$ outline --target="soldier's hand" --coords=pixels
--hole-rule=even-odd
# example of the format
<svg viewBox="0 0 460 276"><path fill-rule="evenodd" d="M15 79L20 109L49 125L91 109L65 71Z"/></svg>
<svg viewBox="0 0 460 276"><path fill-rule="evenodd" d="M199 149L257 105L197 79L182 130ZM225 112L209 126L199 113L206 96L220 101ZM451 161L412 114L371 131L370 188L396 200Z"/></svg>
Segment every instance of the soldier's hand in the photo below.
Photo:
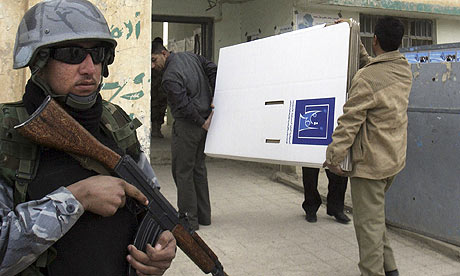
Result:
<svg viewBox="0 0 460 276"><path fill-rule="evenodd" d="M126 196L129 196L137 200L144 205L148 204L147 198L135 187L122 179L110 176L98 175L84 179L67 187L81 204L82 204L85 210L104 216L112 216L119 208L124 206L126 201Z"/></svg>
<svg viewBox="0 0 460 276"><path fill-rule="evenodd" d="M166 270L170 267L172 261L175 257L176 251L176 241L174 237L170 231L164 231L160 236L154 248L149 244L147 245L146 252L139 251L134 245L129 245L128 248L130 255L127 256L127 260L132 266L136 271L137 275L141 276L152 275L163 275Z"/></svg>

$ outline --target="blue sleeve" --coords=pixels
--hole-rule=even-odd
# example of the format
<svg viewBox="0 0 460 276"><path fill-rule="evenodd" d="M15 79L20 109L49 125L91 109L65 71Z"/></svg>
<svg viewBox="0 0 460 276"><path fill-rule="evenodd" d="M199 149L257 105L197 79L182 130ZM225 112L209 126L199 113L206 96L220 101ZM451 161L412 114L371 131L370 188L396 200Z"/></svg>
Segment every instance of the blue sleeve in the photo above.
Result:
<svg viewBox="0 0 460 276"><path fill-rule="evenodd" d="M22 271L35 261L38 257L67 232L77 221L84 211L83 207L68 189L62 187L41 199L18 204L14 209L13 196L13 190L11 186L6 184L4 180L0 177L0 217L1 221L0 236L0 275L15 275Z"/></svg>

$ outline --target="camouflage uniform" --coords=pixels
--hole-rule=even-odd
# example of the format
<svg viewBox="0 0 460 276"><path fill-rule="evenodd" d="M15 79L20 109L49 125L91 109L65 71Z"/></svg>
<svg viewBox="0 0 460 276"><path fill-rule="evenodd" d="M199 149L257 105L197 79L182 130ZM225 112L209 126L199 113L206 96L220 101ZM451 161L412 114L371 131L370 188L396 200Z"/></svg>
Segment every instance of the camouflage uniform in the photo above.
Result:
<svg viewBox="0 0 460 276"><path fill-rule="evenodd" d="M83 110L88 108L95 103L100 88L81 102L79 97L74 98L69 95L56 95L48 87L47 83L38 76L50 57L49 46L72 41L94 41L103 43L106 48L105 57L102 63L102 73L103 77L108 77L108 67L113 61L116 42L111 36L106 20L100 11L90 2L86 0L50 0L41 2L28 10L19 24L13 55L14 59L13 68L17 69L27 67L31 68L31 80L40 87L48 94L65 104L74 108ZM0 168L0 216L2 223L0 234L0 275L15 275L27 268L71 229L84 213L84 208L67 188L61 187L54 190L41 199L21 202L15 206L14 170L9 172L1 163ZM0 121L0 128L5 129L5 121ZM0 151L9 149L1 144ZM48 35L42 35L45 28ZM0 162L5 161L1 155Z"/></svg>
<svg viewBox="0 0 460 276"><path fill-rule="evenodd" d="M25 269L31 264L45 251L67 232L77 221L84 211L83 207L68 189L62 187L39 200L22 203L18 205L14 209L13 194L13 189L4 179L0 178L0 215L2 223L0 234L0 275L14 275Z"/></svg>

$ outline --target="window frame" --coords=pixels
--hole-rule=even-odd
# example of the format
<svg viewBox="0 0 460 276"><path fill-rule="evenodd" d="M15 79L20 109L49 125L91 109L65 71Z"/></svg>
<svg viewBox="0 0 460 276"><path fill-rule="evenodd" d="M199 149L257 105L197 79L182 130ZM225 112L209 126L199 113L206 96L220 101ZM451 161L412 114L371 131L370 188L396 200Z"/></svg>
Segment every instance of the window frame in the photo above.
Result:
<svg viewBox="0 0 460 276"><path fill-rule="evenodd" d="M430 45L434 44L434 24L433 20L428 19L410 18L398 17L404 25L405 32L403 37L402 42L401 48L406 48L414 46ZM361 39L367 51L372 55L374 55L372 48L372 41L374 34L374 27L378 19L384 16L377 15L365 14L360 13L359 17L360 27L360 33Z"/></svg>

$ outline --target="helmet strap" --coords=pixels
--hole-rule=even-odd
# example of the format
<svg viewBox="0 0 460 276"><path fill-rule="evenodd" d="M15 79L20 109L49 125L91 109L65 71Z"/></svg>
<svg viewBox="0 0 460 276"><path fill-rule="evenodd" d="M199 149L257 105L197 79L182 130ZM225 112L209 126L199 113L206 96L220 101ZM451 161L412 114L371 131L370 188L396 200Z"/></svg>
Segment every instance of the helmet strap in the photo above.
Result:
<svg viewBox="0 0 460 276"><path fill-rule="evenodd" d="M96 90L92 93L86 96L80 96L70 93L65 96L65 103L66 105L78 110L86 110L90 108L96 103L97 97L101 89L102 85L102 83L101 83Z"/></svg>
<svg viewBox="0 0 460 276"><path fill-rule="evenodd" d="M46 49L42 49L38 52L36 57L33 63L31 64L34 64L30 66L31 74L34 75L39 71L46 66L47 63L50 56L50 49L48 48L44 48Z"/></svg>
<svg viewBox="0 0 460 276"><path fill-rule="evenodd" d="M39 52L33 66L30 67L31 71L31 80L43 90L45 94L50 96L55 99L59 102L78 110L85 110L89 109L96 103L97 97L102 87L102 76L101 78L101 82L98 87L94 92L89 95L85 96L79 96L71 93L64 95L55 94L50 87L47 82L40 78L39 74L40 70L44 68L49 58L49 49L43 49L39 51ZM107 68L107 66L104 62L103 67ZM108 73L108 69L106 72Z"/></svg>
<svg viewBox="0 0 460 276"><path fill-rule="evenodd" d="M35 73L32 73L31 78L32 81L43 90L46 95L50 95L51 97L55 99L59 102L61 102L61 103L65 101L66 95L60 95L52 93L51 87L41 78L40 77L38 73L40 70L41 69L37 69L36 71L35 69Z"/></svg>

